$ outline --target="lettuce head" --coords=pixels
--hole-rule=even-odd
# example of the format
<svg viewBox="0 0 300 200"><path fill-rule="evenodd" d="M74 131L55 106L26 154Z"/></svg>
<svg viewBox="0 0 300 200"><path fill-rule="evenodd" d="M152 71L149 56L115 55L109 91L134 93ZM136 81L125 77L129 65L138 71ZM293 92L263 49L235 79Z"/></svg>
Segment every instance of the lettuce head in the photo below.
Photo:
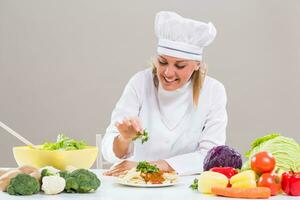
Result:
<svg viewBox="0 0 300 200"><path fill-rule="evenodd" d="M270 153L275 157L276 161L276 168L277 168L284 171L288 171L292 170L298 172L300 171L300 147L299 145L294 139L282 136L279 134L271 134L264 136L255 140L251 145L251 149L245 155L247 159L249 160L244 163L242 170L250 169L250 161L251 157L255 155L257 153L262 151L266 151Z"/></svg>

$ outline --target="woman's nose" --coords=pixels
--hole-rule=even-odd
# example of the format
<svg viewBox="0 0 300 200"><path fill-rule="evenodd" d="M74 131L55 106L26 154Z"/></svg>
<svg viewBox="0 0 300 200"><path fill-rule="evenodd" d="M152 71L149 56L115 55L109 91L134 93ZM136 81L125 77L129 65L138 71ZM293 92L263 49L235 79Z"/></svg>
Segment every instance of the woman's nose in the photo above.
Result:
<svg viewBox="0 0 300 200"><path fill-rule="evenodd" d="M167 66L164 72L164 74L168 77L172 77L174 74L174 70L172 66Z"/></svg>

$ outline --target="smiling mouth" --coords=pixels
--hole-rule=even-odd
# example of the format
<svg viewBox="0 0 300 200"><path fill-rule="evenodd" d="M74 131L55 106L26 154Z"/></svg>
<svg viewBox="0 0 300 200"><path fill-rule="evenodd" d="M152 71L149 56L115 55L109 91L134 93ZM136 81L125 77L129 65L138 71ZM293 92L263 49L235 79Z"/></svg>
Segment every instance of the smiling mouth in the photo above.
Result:
<svg viewBox="0 0 300 200"><path fill-rule="evenodd" d="M179 79L174 78L176 79L169 79L165 77L163 77L165 81L165 82L170 83L172 83L178 80Z"/></svg>

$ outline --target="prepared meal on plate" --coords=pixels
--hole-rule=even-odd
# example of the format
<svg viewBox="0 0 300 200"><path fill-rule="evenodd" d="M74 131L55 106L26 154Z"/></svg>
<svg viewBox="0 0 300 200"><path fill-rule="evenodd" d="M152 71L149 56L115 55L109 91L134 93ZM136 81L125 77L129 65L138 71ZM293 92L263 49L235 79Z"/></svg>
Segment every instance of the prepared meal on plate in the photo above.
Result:
<svg viewBox="0 0 300 200"><path fill-rule="evenodd" d="M167 184L176 183L178 180L178 175L174 172L164 172L162 171L154 165L152 165L146 161L143 161L138 163L137 167L130 170L124 175L120 177L120 182L122 183L137 184Z"/></svg>

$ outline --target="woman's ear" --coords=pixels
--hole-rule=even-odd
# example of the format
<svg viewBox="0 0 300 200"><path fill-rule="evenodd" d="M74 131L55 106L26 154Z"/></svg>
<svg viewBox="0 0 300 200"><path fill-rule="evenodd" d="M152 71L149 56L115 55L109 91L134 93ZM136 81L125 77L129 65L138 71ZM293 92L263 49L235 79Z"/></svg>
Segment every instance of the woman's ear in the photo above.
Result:
<svg viewBox="0 0 300 200"><path fill-rule="evenodd" d="M202 62L198 61L196 62L195 71L198 71L200 69L201 63Z"/></svg>

